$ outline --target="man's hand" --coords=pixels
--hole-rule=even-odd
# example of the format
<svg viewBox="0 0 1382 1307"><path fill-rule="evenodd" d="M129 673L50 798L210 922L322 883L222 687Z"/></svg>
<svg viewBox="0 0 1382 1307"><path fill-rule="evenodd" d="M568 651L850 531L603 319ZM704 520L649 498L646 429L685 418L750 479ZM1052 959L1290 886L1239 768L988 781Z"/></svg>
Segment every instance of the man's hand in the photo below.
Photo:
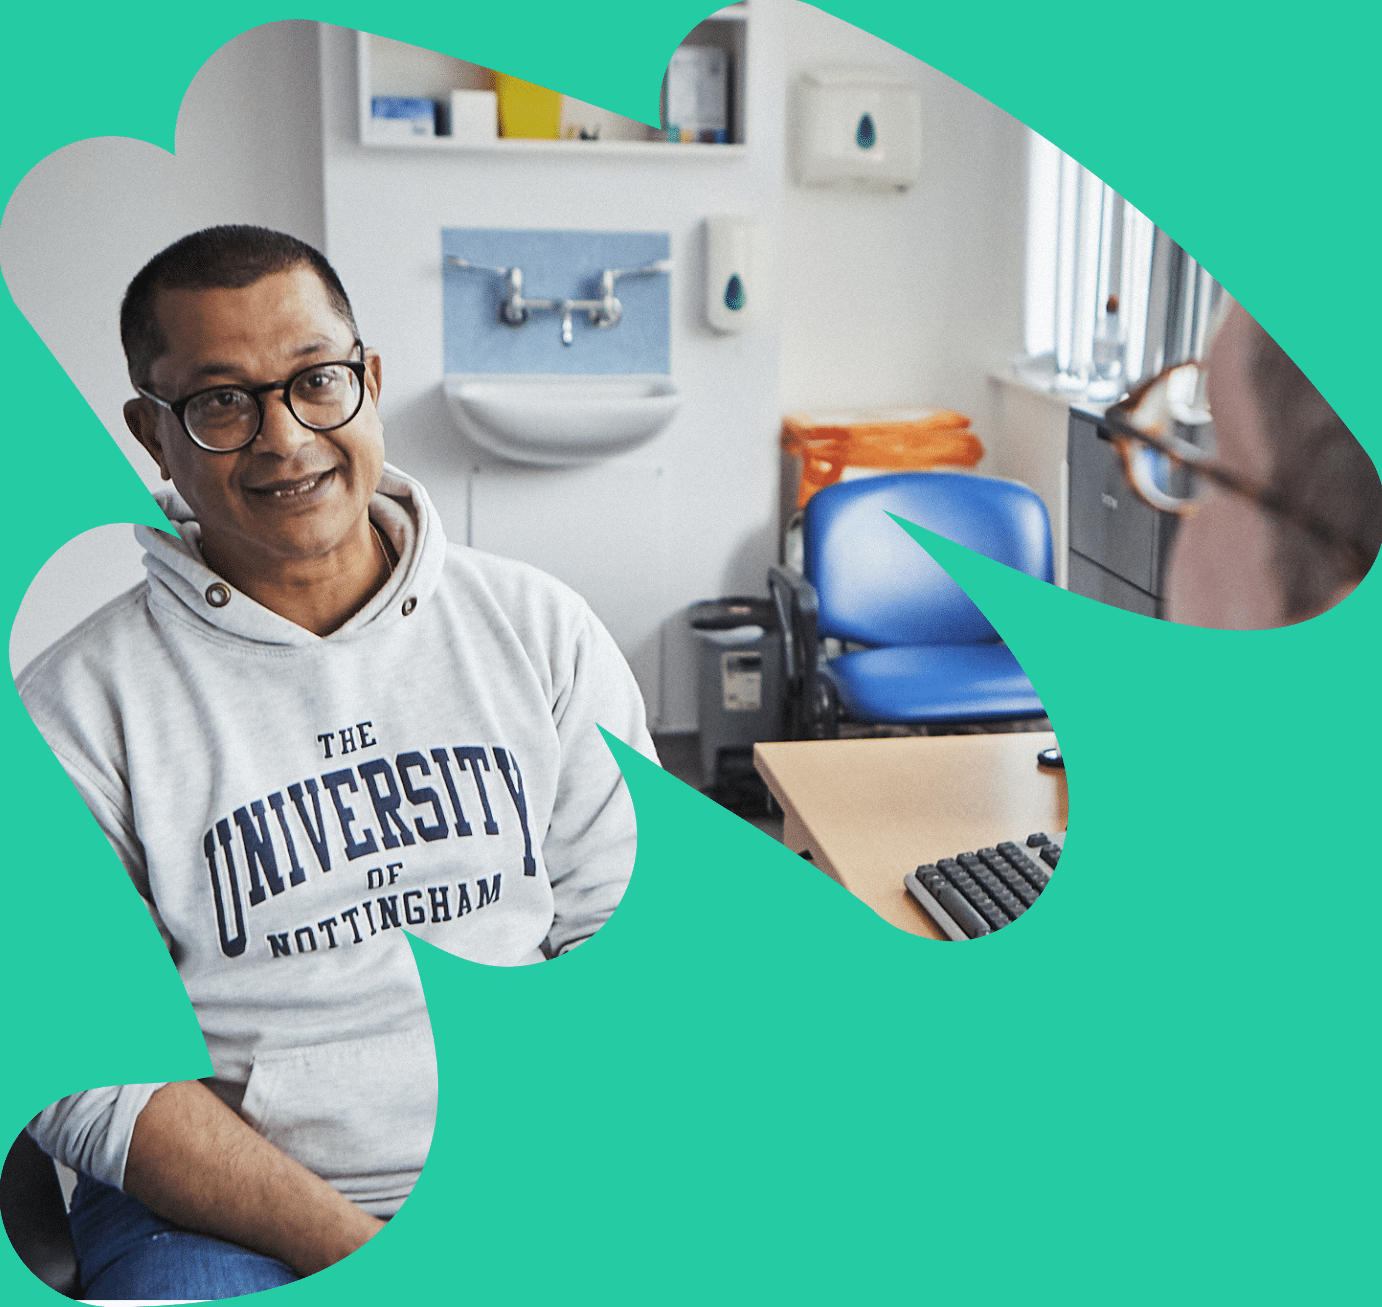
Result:
<svg viewBox="0 0 1382 1307"><path fill-rule="evenodd" d="M372 1237L385 1223L361 1210L323 1180L264 1139L199 1081L170 1083L154 1093L136 1120L124 1175L124 1190L161 1216L185 1228L233 1242L282 1261L304 1276L341 1260Z"/></svg>

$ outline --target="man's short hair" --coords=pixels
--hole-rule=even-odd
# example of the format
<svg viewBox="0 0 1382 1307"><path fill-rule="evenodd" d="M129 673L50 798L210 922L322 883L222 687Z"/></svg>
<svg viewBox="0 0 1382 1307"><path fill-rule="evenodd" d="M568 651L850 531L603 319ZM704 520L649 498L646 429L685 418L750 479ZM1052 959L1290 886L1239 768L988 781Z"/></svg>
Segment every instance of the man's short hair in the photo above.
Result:
<svg viewBox="0 0 1382 1307"><path fill-rule="evenodd" d="M132 382L147 388L151 366L168 349L153 309L157 291L164 289L202 290L244 288L268 275L288 271L305 263L316 272L326 291L331 306L358 339L358 330L343 284L323 255L310 245L284 233L249 225L222 225L198 231L175 242L151 259L132 280L123 299L120 317L121 337Z"/></svg>
<svg viewBox="0 0 1382 1307"><path fill-rule="evenodd" d="M1249 366L1262 429L1272 450L1271 490L1305 512L1330 523L1363 549L1365 569L1371 566L1382 544L1382 484L1372 460L1314 385L1260 326ZM1287 620L1298 620L1327 608L1343 585L1358 579L1344 558L1288 522L1279 522L1275 529L1274 555Z"/></svg>

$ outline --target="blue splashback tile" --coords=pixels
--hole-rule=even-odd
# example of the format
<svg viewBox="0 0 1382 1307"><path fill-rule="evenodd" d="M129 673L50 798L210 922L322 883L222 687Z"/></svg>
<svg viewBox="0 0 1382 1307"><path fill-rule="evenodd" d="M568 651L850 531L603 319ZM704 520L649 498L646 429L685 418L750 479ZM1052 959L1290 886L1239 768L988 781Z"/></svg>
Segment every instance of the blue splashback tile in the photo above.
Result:
<svg viewBox="0 0 1382 1307"><path fill-rule="evenodd" d="M504 281L493 273L443 264L444 357L446 373L601 375L670 373L670 273L618 280L615 292L624 309L620 321L613 328L595 328L584 311L573 314L573 344L562 345L560 315L554 311L533 312L524 326L512 327L499 320ZM442 228L442 254L486 265L522 268L525 298L599 299L601 273L608 268L636 268L670 256L669 234L652 232L600 232Z"/></svg>

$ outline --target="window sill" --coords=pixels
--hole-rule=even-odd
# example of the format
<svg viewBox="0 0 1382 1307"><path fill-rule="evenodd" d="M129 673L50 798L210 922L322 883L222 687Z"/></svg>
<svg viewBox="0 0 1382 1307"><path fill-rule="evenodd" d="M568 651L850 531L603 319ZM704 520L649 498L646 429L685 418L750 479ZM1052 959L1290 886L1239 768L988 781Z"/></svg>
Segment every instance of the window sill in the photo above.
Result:
<svg viewBox="0 0 1382 1307"><path fill-rule="evenodd" d="M1081 391L1062 391L1045 387L1010 370L994 368L987 372L988 381L1011 388L1044 400L1053 407L1068 411L1072 407L1102 415L1110 402L1091 400Z"/></svg>

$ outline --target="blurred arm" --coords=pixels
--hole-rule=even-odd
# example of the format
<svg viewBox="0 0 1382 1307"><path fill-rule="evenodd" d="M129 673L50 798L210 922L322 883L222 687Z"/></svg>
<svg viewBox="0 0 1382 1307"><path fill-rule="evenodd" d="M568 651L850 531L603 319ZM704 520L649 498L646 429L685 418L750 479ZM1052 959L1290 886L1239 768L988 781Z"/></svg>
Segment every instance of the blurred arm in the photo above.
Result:
<svg viewBox="0 0 1382 1307"><path fill-rule="evenodd" d="M169 1083L154 1093L137 1118L125 1165L123 1189L160 1215L188 1229L230 1241L285 1262L301 1275L308 1275L344 1258L374 1235L385 1223L363 1211L323 1180L265 1140L199 1081Z"/></svg>

